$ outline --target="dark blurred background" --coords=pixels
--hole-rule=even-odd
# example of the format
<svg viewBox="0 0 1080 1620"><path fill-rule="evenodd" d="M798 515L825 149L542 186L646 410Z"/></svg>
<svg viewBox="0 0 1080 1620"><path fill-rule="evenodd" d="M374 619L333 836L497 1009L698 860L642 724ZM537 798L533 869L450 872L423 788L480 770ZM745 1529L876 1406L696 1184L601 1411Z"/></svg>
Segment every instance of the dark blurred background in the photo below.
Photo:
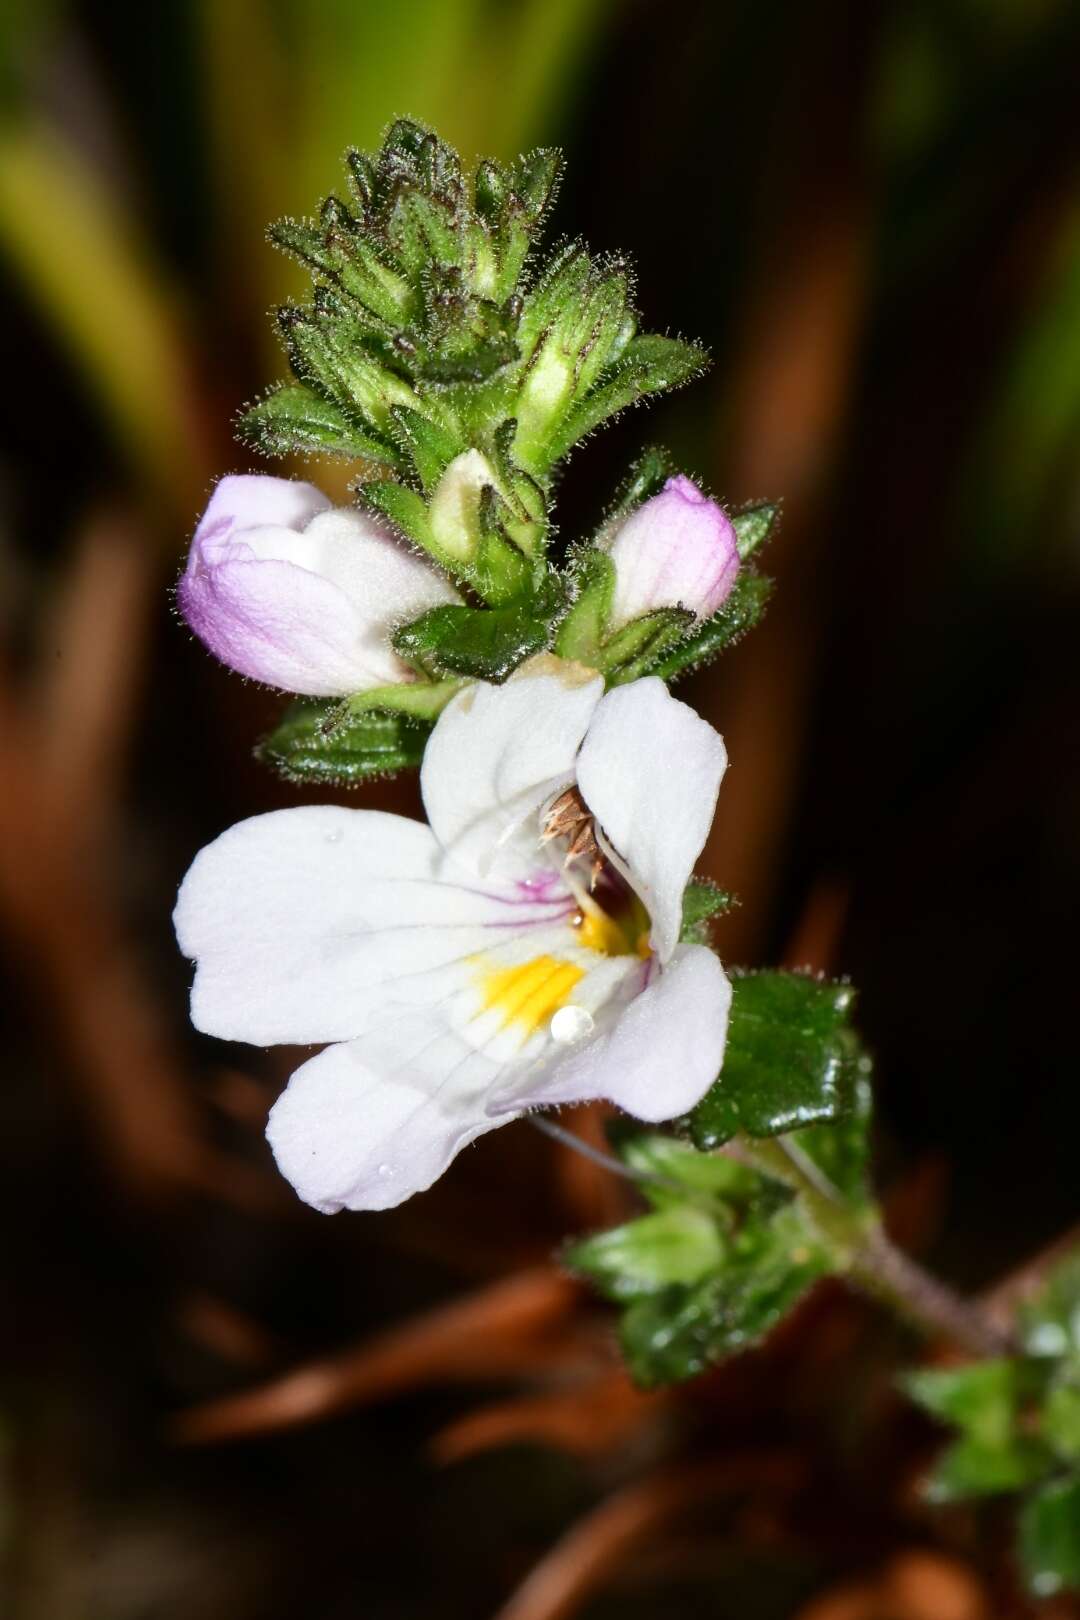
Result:
<svg viewBox="0 0 1080 1620"><path fill-rule="evenodd" d="M646 324L704 340L715 356L708 379L586 444L565 471L557 517L568 536L596 521L638 449L659 440L724 501L783 496L785 521L764 562L779 584L764 627L681 691L725 733L732 761L704 868L743 899L719 935L728 961L797 963L852 976L878 1069L878 1162L895 1235L966 1290L993 1290L1077 1220L1076 906L1080 896L1080 197L1077 186L1079 8L1063 0L204 0L143 6L8 0L0 50L0 618L0 892L6 1049L0 1119L0 1610L12 1620L562 1620L953 1620L1072 1611L1024 1606L1010 1569L1006 1514L927 1510L916 1487L936 1437L893 1393L894 1371L916 1348L871 1309L827 1287L764 1349L673 1395L639 1396L619 1372L608 1318L550 1265L561 1239L626 1213L624 1187L520 1123L472 1147L434 1191L391 1215L316 1217L274 1175L261 1135L265 1109L297 1059L196 1038L168 917L176 885L196 849L238 817L299 800L249 756L279 703L215 666L172 616L170 589L213 479L257 465L230 437L234 411L284 369L265 312L304 283L261 233L338 185L343 147L374 145L391 115L418 115L471 155L558 142L569 167L551 229L633 257ZM414 782L375 785L361 802L417 813ZM341 499L348 470L325 464L308 474ZM597 1109L567 1119L599 1141Z"/></svg>

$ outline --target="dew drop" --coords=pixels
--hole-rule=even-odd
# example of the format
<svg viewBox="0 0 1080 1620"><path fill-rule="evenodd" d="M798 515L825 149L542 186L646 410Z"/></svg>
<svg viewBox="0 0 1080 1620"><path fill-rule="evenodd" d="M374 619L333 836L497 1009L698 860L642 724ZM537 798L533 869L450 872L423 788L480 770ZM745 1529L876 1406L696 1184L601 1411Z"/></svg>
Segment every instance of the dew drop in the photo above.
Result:
<svg viewBox="0 0 1080 1620"><path fill-rule="evenodd" d="M561 1044L571 1044L582 1039L592 1032L594 1021L590 1013L583 1008L571 1005L559 1009L553 1016L550 1023L550 1032L553 1040Z"/></svg>
<svg viewBox="0 0 1080 1620"><path fill-rule="evenodd" d="M336 844L341 842L343 838L343 832L340 828L330 832L325 835L325 842L329 844Z"/></svg>
<svg viewBox="0 0 1080 1620"><path fill-rule="evenodd" d="M392 1166L387 1163L383 1163L378 1166L378 1176L384 1180L388 1180L392 1178L394 1173Z"/></svg>

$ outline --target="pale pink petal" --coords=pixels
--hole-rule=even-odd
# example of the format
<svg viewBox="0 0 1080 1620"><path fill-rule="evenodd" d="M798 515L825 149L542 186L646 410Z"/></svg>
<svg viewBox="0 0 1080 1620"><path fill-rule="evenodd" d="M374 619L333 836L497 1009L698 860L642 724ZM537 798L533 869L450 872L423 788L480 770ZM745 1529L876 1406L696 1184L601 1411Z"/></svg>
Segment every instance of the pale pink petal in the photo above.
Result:
<svg viewBox="0 0 1080 1620"><path fill-rule="evenodd" d="M185 620L216 656L238 672L284 690L319 697L342 696L413 677L389 644L394 628L434 606L461 599L435 569L409 550L382 522L355 509L334 510L313 486L278 479L230 478L220 484L195 535L186 571L178 584L178 601Z"/></svg>
<svg viewBox="0 0 1080 1620"><path fill-rule="evenodd" d="M643 615L664 607L684 607L701 619L713 615L724 602L734 583L740 564L734 527L720 506L706 497L690 480L681 475L668 480L663 490L634 511L606 544L617 573L610 628L614 630Z"/></svg>

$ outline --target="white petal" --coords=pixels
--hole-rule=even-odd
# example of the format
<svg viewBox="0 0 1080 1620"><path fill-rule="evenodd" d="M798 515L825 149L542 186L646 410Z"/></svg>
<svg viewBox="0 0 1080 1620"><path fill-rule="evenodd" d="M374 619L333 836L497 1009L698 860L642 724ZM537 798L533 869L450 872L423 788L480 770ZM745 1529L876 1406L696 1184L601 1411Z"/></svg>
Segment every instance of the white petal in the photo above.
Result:
<svg viewBox="0 0 1080 1620"><path fill-rule="evenodd" d="M557 1064L513 1082L492 1095L490 1111L607 1099L638 1119L654 1123L671 1119L694 1106L716 1078L722 1065L732 988L716 956L705 946L679 945L664 970L655 970L648 986L621 1007L600 1033Z"/></svg>
<svg viewBox="0 0 1080 1620"><path fill-rule="evenodd" d="M197 546L209 543L232 530L272 524L299 531L317 514L328 510L332 503L318 488L306 482L263 475L228 475L219 480L199 523L194 539Z"/></svg>
<svg viewBox="0 0 1080 1620"><path fill-rule="evenodd" d="M523 822L557 787L573 780L575 757L603 691L603 679L567 661L547 658L532 661L500 687L480 683L461 692L443 711L428 742L421 772L421 787L429 821L441 844L460 862L481 874L516 871L521 859L510 843Z"/></svg>
<svg viewBox="0 0 1080 1620"><path fill-rule="evenodd" d="M671 697L663 683L652 676L607 692L595 711L577 763L577 782L584 800L626 866L652 920L652 944L663 962L670 956L680 933L683 892L708 834L727 757L722 738L688 706Z"/></svg>
<svg viewBox="0 0 1080 1620"><path fill-rule="evenodd" d="M444 576L422 558L409 550L387 526L359 509L345 508L321 512L299 536L279 527L248 529L239 537L259 559L290 561L330 582L346 597L354 611L352 657L356 670L365 669L370 684L401 680L406 668L389 645L389 636L396 627L433 607L462 600Z"/></svg>
<svg viewBox="0 0 1080 1620"><path fill-rule="evenodd" d="M261 1044L350 1040L367 1027L373 1009L385 1005L392 984L396 1000L413 1002L424 995L429 973L484 949L490 937L501 939L570 915L573 900L549 873L496 892L438 880L441 853L429 827L379 812L320 806L283 810L239 823L198 854L181 887L174 917L181 949L198 963L192 994L192 1022L209 1034Z"/></svg>
<svg viewBox="0 0 1080 1620"><path fill-rule="evenodd" d="M229 545L229 554L212 565L189 569L178 583L178 602L190 627L224 664L244 675L284 691L319 697L342 696L406 676L407 671L388 649L378 649L375 661L364 643L364 630L349 599L327 579L295 563L269 559L259 560L242 543L245 533ZM289 530L252 532L277 533L300 545L304 537Z"/></svg>
<svg viewBox="0 0 1080 1620"><path fill-rule="evenodd" d="M432 1183L464 1144L483 1131L514 1118L528 1103L515 1100L528 1081L562 1060L567 1047L553 1033L553 1018L572 1010L590 1027L605 1028L613 1022L641 977L642 963L632 957L606 958L577 944L573 929L564 921L518 934L490 929L482 950L385 985L385 996L367 1003L362 1037L328 1050L298 1071L271 1115L269 1137L280 1166L304 1199L322 1209L387 1207Z"/></svg>
<svg viewBox="0 0 1080 1620"><path fill-rule="evenodd" d="M407 548L385 524L354 508L335 510L313 485L268 478L231 478L220 483L194 538L187 568L178 585L178 602L191 628L224 663L250 677L285 690L316 696L340 696L413 677L411 670L392 650L389 637L396 626L437 605L461 600L443 576Z"/></svg>
<svg viewBox="0 0 1080 1620"><path fill-rule="evenodd" d="M329 1214L341 1209L376 1210L390 1208L432 1184L466 1143L502 1122L484 1114L481 1090L445 1086L432 1092L407 1075L397 1078L375 1074L366 1061L362 1042L331 1046L297 1070L270 1114L267 1135L279 1167L304 1201Z"/></svg>

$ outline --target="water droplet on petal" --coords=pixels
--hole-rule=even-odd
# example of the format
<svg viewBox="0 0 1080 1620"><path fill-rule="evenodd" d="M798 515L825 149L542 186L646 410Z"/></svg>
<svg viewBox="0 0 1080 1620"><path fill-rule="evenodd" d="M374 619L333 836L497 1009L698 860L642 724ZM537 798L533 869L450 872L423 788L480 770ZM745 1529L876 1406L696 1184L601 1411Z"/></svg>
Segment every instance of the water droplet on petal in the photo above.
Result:
<svg viewBox="0 0 1080 1620"><path fill-rule="evenodd" d="M559 1009L551 1019L550 1034L555 1041L561 1044L571 1044L584 1038L593 1031L594 1021L590 1013L583 1008L571 1005Z"/></svg>
<svg viewBox="0 0 1080 1620"><path fill-rule="evenodd" d="M329 844L336 844L341 842L343 838L343 832L340 828L330 832L325 835L325 841Z"/></svg>
<svg viewBox="0 0 1080 1620"><path fill-rule="evenodd" d="M392 1166L387 1163L383 1163L378 1166L378 1174L381 1179L386 1180L391 1179L394 1173Z"/></svg>

